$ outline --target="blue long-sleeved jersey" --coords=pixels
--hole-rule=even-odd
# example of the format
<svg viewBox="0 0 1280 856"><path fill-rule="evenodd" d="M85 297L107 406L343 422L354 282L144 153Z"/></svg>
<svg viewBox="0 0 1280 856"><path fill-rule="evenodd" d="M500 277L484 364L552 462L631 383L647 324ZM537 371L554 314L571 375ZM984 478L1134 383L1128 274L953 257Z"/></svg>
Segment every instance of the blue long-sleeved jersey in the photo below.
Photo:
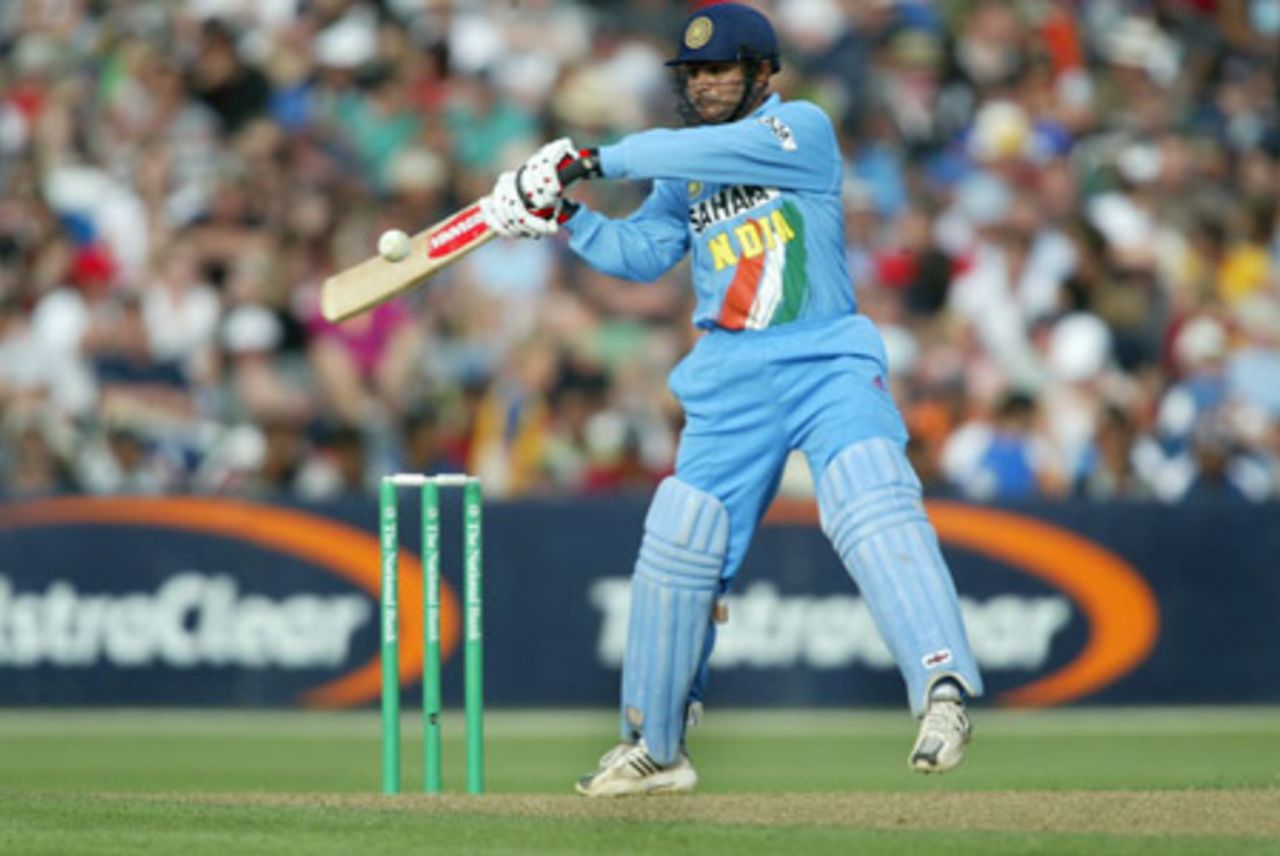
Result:
<svg viewBox="0 0 1280 856"><path fill-rule="evenodd" d="M654 188L641 207L626 219L614 220L582 207L567 223L571 248L596 269L626 279L652 281L692 251L692 276L696 299L693 322L702 328L762 329L798 320L848 316L856 313L855 295L845 262L842 199L842 163L831 121L818 107L806 101L783 102L773 94L753 114L729 124L675 130L653 130L635 134L600 150L601 169L607 178L654 179Z"/></svg>

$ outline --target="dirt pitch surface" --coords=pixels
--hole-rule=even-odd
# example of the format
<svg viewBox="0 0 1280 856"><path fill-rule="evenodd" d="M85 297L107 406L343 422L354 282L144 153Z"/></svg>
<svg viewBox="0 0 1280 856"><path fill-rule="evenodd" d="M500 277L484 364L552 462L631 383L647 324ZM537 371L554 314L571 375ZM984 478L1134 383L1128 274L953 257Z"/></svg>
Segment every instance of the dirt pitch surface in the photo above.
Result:
<svg viewBox="0 0 1280 856"><path fill-rule="evenodd" d="M500 794L470 797L460 795L383 797L375 795L233 794L103 794L113 800L154 800L188 804L398 811L517 817L772 826L825 826L870 829L956 830L1013 833L1053 832L1125 835L1224 836L1280 839L1280 789L1261 790L956 792L924 794L874 793L677 796L594 800L573 796L518 795Z"/></svg>

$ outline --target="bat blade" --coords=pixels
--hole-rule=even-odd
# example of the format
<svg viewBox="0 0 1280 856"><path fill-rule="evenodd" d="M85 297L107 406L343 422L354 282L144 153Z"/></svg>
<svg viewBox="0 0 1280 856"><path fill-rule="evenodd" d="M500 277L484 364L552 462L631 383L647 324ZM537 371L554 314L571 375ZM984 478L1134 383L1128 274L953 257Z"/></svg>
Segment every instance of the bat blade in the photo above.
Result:
<svg viewBox="0 0 1280 856"><path fill-rule="evenodd" d="M411 237L409 255L401 261L393 262L375 256L328 277L322 286L321 309L325 320L335 323L369 310L383 302L418 285L430 277L491 240L496 234L485 224L480 211L480 203L476 202Z"/></svg>

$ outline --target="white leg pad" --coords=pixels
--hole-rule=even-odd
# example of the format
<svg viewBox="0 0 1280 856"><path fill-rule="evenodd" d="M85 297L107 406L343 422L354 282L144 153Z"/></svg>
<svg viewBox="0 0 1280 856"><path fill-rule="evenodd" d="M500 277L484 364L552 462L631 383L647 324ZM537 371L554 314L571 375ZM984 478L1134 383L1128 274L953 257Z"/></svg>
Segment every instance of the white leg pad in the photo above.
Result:
<svg viewBox="0 0 1280 856"><path fill-rule="evenodd" d="M727 549L729 526L727 510L717 498L670 476L659 486L646 517L645 531L632 581L627 645L623 665L622 696L622 727L624 740L642 736L651 755L660 765L675 762L683 738L689 693L699 667L711 620Z"/></svg>
<svg viewBox="0 0 1280 856"><path fill-rule="evenodd" d="M954 584L924 510L920 483L898 443L875 437L846 448L829 464L818 483L818 499L822 526L866 600L880 632L894 656L905 681L912 710L918 716L924 712L930 687L943 677L955 678L970 695L981 695L982 681L966 637Z"/></svg>

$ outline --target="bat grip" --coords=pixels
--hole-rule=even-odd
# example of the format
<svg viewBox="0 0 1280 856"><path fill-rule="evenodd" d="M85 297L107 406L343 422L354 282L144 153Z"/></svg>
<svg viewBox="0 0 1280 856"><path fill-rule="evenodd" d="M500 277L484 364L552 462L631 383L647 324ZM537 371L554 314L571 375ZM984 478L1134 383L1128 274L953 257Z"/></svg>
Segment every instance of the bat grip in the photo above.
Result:
<svg viewBox="0 0 1280 856"><path fill-rule="evenodd" d="M569 161L566 165L557 170L557 175L563 188L567 187L574 182L579 180L586 176L587 170L582 164L581 159L574 159Z"/></svg>

